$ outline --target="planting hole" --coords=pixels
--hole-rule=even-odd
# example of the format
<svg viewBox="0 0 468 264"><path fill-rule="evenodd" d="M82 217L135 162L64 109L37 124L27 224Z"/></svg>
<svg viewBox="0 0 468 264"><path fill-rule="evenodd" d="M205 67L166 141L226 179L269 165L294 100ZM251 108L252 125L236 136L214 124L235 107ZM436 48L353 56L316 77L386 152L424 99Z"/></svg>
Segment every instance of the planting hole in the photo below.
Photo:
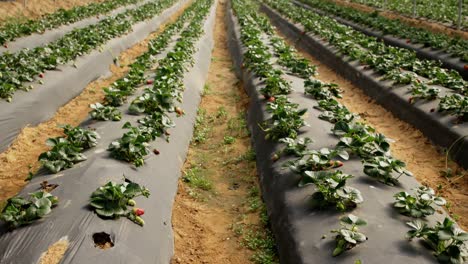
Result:
<svg viewBox="0 0 468 264"><path fill-rule="evenodd" d="M97 233L93 234L93 240L95 244L95 247L98 247L102 249L107 249L113 247L114 245L110 236L110 235L104 232L99 232L101 233Z"/></svg>

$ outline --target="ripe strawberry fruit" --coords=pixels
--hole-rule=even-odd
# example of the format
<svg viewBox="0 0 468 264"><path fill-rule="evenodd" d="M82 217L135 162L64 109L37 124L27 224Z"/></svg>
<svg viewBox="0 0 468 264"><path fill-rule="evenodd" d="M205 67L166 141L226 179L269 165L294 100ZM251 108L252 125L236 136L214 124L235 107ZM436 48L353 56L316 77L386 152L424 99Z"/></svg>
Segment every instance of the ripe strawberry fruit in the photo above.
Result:
<svg viewBox="0 0 468 264"><path fill-rule="evenodd" d="M344 165L343 162L339 161L330 161L330 164L332 168L336 168L340 167Z"/></svg>
<svg viewBox="0 0 468 264"><path fill-rule="evenodd" d="M464 70L467 70L468 72L468 65L464 65Z"/></svg>
<svg viewBox="0 0 468 264"><path fill-rule="evenodd" d="M44 74L42 73L40 73L39 76L40 78L44 78Z"/></svg>
<svg viewBox="0 0 468 264"><path fill-rule="evenodd" d="M274 102L275 101L275 97L271 96L272 97L268 98L268 102Z"/></svg>
<svg viewBox="0 0 468 264"><path fill-rule="evenodd" d="M135 208L134 207L133 212L136 216L139 216L144 215L145 212L144 209L140 208Z"/></svg>
<svg viewBox="0 0 468 264"><path fill-rule="evenodd" d="M160 151L156 149L153 149L153 152L155 155L159 155L160 153Z"/></svg>
<svg viewBox="0 0 468 264"><path fill-rule="evenodd" d="M154 81L150 79L146 81L146 84L151 85L149 84L153 84Z"/></svg>
<svg viewBox="0 0 468 264"><path fill-rule="evenodd" d="M271 159L273 162L277 162L275 161L279 160L279 158L280 158L278 154L273 154L275 155L272 155Z"/></svg>
<svg viewBox="0 0 468 264"><path fill-rule="evenodd" d="M3 46L6 48L8 48L8 45L5 43Z"/></svg>
<svg viewBox="0 0 468 264"><path fill-rule="evenodd" d="M175 112L176 112L178 116L184 115L184 112L181 108L177 107L175 108Z"/></svg>

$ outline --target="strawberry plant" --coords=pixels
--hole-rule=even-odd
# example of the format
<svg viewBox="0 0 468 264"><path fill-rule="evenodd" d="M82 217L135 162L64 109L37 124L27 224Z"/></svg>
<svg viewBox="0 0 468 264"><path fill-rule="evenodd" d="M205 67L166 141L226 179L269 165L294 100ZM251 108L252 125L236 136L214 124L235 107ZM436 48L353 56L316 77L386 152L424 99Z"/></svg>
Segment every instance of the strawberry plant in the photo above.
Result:
<svg viewBox="0 0 468 264"><path fill-rule="evenodd" d="M55 173L68 168L72 168L74 164L86 160L86 156L84 156L81 152L83 149L80 147L76 146L65 138L59 137L55 138L49 138L46 142L47 145L52 147L52 149L39 155L39 160L44 168L48 169L50 172Z"/></svg>
<svg viewBox="0 0 468 264"><path fill-rule="evenodd" d="M315 106L315 108L320 110L323 112L319 116L320 119L333 123L342 122L349 123L358 118L358 116L352 113L344 106L334 99L330 98L318 101L318 106Z"/></svg>
<svg viewBox="0 0 468 264"><path fill-rule="evenodd" d="M281 95L289 94L292 90L290 83L281 77L282 72L278 70L277 70L270 72L266 77L264 81L265 82L265 86L260 89L260 92L267 98L276 96Z"/></svg>
<svg viewBox="0 0 468 264"><path fill-rule="evenodd" d="M58 201L57 197L52 195L47 192L41 191L37 191L29 194L29 199L24 198L20 196L15 197L8 199L7 203L0 215L0 220L6 222L9 228L12 229L25 225L29 224L39 219L44 217L50 213L53 207L57 205Z"/></svg>
<svg viewBox="0 0 468 264"><path fill-rule="evenodd" d="M451 113L455 115L459 118L460 121L468 121L468 97L461 95L457 94L453 94L451 95L447 95L441 98L438 111L443 112L447 112Z"/></svg>
<svg viewBox="0 0 468 264"><path fill-rule="evenodd" d="M376 156L368 159L364 161L364 173L369 176L377 179L385 184L390 185L394 185L398 183L398 178L402 175L412 176L412 173L405 169L405 163L397 159L387 156ZM398 176L393 176L395 172Z"/></svg>
<svg viewBox="0 0 468 264"><path fill-rule="evenodd" d="M63 129L68 141L73 145L80 148L84 149L88 149L96 146L97 145L97 141L100 137L98 133L95 131L90 130L79 127L73 127L69 125L60 126L63 128Z"/></svg>
<svg viewBox="0 0 468 264"><path fill-rule="evenodd" d="M420 187L412 189L416 192L414 197L406 192L400 192L394 195L396 200L394 206L400 213L414 217L423 217L435 214L435 209L431 206L434 204L441 206L445 205L446 201L441 197L435 195L435 191L428 187L424 186L420 186Z"/></svg>
<svg viewBox="0 0 468 264"><path fill-rule="evenodd" d="M468 233L457 227L453 221L446 217L443 222L439 222L433 227L429 227L428 224L420 221L414 221L406 223L412 228L407 234L408 239L411 240L415 238L422 238L430 248L434 251L434 255L436 256L440 263L455 264L462 264L468 262Z"/></svg>
<svg viewBox="0 0 468 264"><path fill-rule="evenodd" d="M124 91L114 88L110 87L112 88L106 88L104 89L105 95L105 101L106 105L112 106L115 107L121 106L126 102L127 98L130 94L129 92Z"/></svg>
<svg viewBox="0 0 468 264"><path fill-rule="evenodd" d="M340 171L305 171L299 185L301 187L311 184L314 184L316 188L316 192L312 194L312 208L324 209L334 205L339 211L343 211L355 208L360 203L364 201L360 191L355 188L346 185L347 179L352 178L352 175L344 174Z"/></svg>
<svg viewBox="0 0 468 264"><path fill-rule="evenodd" d="M265 138L276 141L282 138L288 137L294 139L297 137L299 129L306 124L302 117L306 113L307 109L298 109L298 104L290 103L286 96L278 96L274 102L268 103L267 107L267 111L271 113L271 117L266 123L268 127L264 130L266 134Z"/></svg>
<svg viewBox="0 0 468 264"><path fill-rule="evenodd" d="M120 110L112 106L105 106L99 103L95 103L90 105L90 108L93 109L90 113L91 117L96 120L107 121L111 120L114 121L120 121L121 119L121 114Z"/></svg>
<svg viewBox="0 0 468 264"><path fill-rule="evenodd" d="M331 150L326 148L323 148L319 150L308 150L306 154L299 159L294 161L290 161L285 164L287 166L293 171L299 174L302 174L307 171L319 171L331 169L340 167L344 164L340 161L334 160L334 158L339 157L347 161L350 155L344 150L339 149L335 149Z"/></svg>
<svg viewBox="0 0 468 264"><path fill-rule="evenodd" d="M295 49L287 44L284 40L278 37L274 36L271 39L272 44L275 54L278 58L278 64L284 67L288 70L293 74L304 79L308 79L313 76L317 75L316 67L310 64L307 59L300 57ZM268 32L272 31L272 28L266 17L260 17L256 20L257 24L262 21L266 21L262 23L264 31Z"/></svg>
<svg viewBox="0 0 468 264"><path fill-rule="evenodd" d="M412 102L414 98L419 98L427 100L436 100L440 92L440 88L431 87L426 84L422 82L413 82L411 87L410 89L412 96L411 102Z"/></svg>
<svg viewBox="0 0 468 264"><path fill-rule="evenodd" d="M137 127L133 127L128 123L126 123L123 128L130 129L119 140L113 141L109 146L107 150L111 152L111 156L117 159L122 160L133 163L137 167L141 167L144 163L144 157L149 154L148 143L146 143L150 140L150 136L142 131Z"/></svg>
<svg viewBox="0 0 468 264"><path fill-rule="evenodd" d="M144 214L144 210L140 208L131 208L137 204L133 199L139 196L149 197L150 193L148 189L130 181L127 178L123 184L115 183L111 181L99 188L91 194L90 205L99 216L106 219L117 219L120 217L126 217L130 220L142 226L144 225L144 221L140 216Z"/></svg>
<svg viewBox="0 0 468 264"><path fill-rule="evenodd" d="M153 134L153 141L156 137L160 137L167 134L167 129L175 126L174 122L169 118L166 114L158 112L155 112L150 115L138 120L139 125L141 129L146 128L150 128L154 131Z"/></svg>
<svg viewBox="0 0 468 264"><path fill-rule="evenodd" d="M302 157L308 153L308 145L313 142L311 138L305 137L307 138L299 138L295 140L296 139L288 138L283 138L278 141L285 144L286 144L285 148L277 154L295 155L294 156L298 157Z"/></svg>
<svg viewBox="0 0 468 264"><path fill-rule="evenodd" d="M337 84L329 83L324 83L321 81L317 79L309 79L305 81L304 80L304 84L305 94L311 95L314 98L318 100L326 99L336 97L341 98L341 94L340 96L341 91L338 86Z"/></svg>
<svg viewBox="0 0 468 264"><path fill-rule="evenodd" d="M366 221L354 215L350 214L341 218L340 221L341 228L330 232L338 234L335 236L336 246L333 252L334 257L339 255L348 250L351 250L359 244L365 242L368 238L363 233L359 232L359 226L363 226L368 225Z"/></svg>

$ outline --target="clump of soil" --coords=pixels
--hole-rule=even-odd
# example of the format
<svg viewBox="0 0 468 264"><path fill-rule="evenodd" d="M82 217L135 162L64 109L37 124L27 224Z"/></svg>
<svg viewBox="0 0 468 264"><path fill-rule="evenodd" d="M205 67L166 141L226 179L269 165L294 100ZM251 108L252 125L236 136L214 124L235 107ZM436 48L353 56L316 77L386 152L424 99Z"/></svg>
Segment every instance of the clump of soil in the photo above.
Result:
<svg viewBox="0 0 468 264"><path fill-rule="evenodd" d="M39 264L56 264L60 263L61 259L62 259L65 252L68 248L69 244L68 240L64 239L61 239L48 248L48 249L41 257L39 261Z"/></svg>

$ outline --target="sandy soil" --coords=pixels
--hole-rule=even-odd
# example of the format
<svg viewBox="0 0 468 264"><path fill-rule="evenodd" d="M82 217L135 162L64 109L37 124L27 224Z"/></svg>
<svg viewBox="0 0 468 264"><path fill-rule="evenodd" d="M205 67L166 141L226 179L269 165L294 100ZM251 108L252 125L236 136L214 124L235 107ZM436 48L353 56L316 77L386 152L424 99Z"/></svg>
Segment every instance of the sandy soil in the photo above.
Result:
<svg viewBox="0 0 468 264"><path fill-rule="evenodd" d="M411 125L397 118L390 112L375 102L360 89L352 84L348 81L307 53L300 51L301 55L308 59L313 64L318 66L319 79L326 82L332 82L337 84L343 89L343 98L338 100L352 112L360 114L364 121L389 138L396 141L390 145L393 156L405 162L409 170L414 173L415 178L421 183L437 190L439 194L446 198L451 205L448 210L455 218L460 217L458 222L465 230L468 229L468 176L467 172L454 163L449 161L449 167L458 175L451 178L442 177L440 172L445 170L445 155L441 153L440 149L433 145L428 138L423 135L420 131Z"/></svg>
<svg viewBox="0 0 468 264"><path fill-rule="evenodd" d="M445 25L440 23L415 18L411 18L391 11L379 11L379 14L387 18L392 19L397 19L411 26L424 29L429 30L433 32L446 34L450 36L457 36L468 40L468 32L463 30L458 30ZM361 11L368 12L374 12L376 9L372 7L365 5L344 0L327 0L344 6L345 6L354 8Z"/></svg>
<svg viewBox="0 0 468 264"><path fill-rule="evenodd" d="M237 162L226 164L227 161L246 153L250 148L250 138L247 132L238 134L228 128L229 119L237 116L246 110L248 99L246 94L232 70L232 63L227 47L226 25L224 20L225 8L224 0L218 6L215 30L215 46L207 83L211 91L203 97L200 108L206 111L206 116L213 117L213 122L209 124L210 131L208 140L203 143L192 143L190 147L187 160L184 166L184 172L197 165L203 167L203 174L208 177L213 186L212 191L204 191L196 190L180 180L178 192L174 206L172 223L175 235L175 255L171 263L224 263L240 264L250 263L255 252L246 248L241 245L251 231L264 232L264 228L259 218L259 211L249 210L249 193L253 188L257 188L257 174L254 160ZM224 135L236 136L235 142L229 145L223 144ZM219 108L226 110L227 117L219 117ZM257 200L260 195L256 194Z"/></svg>
<svg viewBox="0 0 468 264"><path fill-rule="evenodd" d="M102 102L104 99L104 91L101 89L107 87L112 83L123 76L128 72L128 65L132 63L135 58L146 51L149 40L155 37L163 30L165 25L163 25L144 40L121 54L118 60L120 66L112 65L110 69L113 74L108 78L100 79L91 83L84 89L82 93L60 108L51 119L34 127L30 126L24 128L9 148L0 154L0 209L2 203L8 198L18 193L27 183L25 180L30 172L35 172L41 167L37 159L40 154L48 150L45 142L48 138L53 137L62 136L62 129L56 127L61 124L69 124L74 126L78 125L86 119L90 110L89 105L96 102ZM174 21L183 11L184 7L169 20L168 23Z"/></svg>
<svg viewBox="0 0 468 264"><path fill-rule="evenodd" d="M68 249L69 243L67 240L63 239L62 241L62 239L50 246L48 250L43 254L39 261L39 264L58 264L61 260L66 250Z"/></svg>
<svg viewBox="0 0 468 264"><path fill-rule="evenodd" d="M80 6L85 5L89 3L96 2L102 2L105 0L15 0L16 1L0 1L0 24L6 21L17 20L21 20L26 18L30 19L33 18L37 18L45 14L53 13L60 8L69 9L75 6ZM24 1L26 1L26 8L24 5Z"/></svg>

